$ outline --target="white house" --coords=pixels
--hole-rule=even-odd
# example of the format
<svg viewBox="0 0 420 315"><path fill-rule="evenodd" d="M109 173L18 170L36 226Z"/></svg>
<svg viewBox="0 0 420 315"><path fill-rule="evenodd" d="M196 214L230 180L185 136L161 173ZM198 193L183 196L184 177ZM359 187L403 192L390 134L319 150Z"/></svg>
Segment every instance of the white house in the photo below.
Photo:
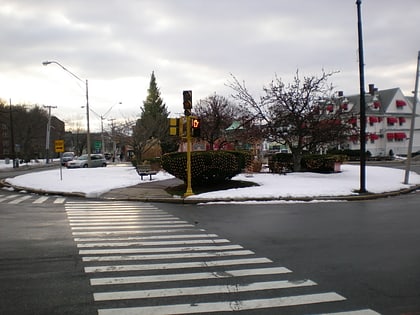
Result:
<svg viewBox="0 0 420 315"><path fill-rule="evenodd" d="M399 87L380 91L375 91L374 95L366 95L366 151L368 151L374 156L384 156L398 154L407 154L412 116L414 97L405 97ZM348 112L354 114L350 122L360 126L360 95L347 96L348 103L347 108ZM420 150L420 126L419 109L417 106L417 113L414 132L412 153ZM349 149L360 149L359 137L352 137L348 143Z"/></svg>

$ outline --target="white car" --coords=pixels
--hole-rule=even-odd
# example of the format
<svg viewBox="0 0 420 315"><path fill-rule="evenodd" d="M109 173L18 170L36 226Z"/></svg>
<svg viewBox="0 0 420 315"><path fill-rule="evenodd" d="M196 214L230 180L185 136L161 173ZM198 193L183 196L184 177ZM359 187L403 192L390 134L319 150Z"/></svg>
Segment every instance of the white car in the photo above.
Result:
<svg viewBox="0 0 420 315"><path fill-rule="evenodd" d="M89 155L85 154L74 160L72 160L66 163L67 168L87 168L88 166L88 156ZM91 159L91 163L90 167L105 167L108 165L107 164L106 160L102 154L92 154L90 155Z"/></svg>

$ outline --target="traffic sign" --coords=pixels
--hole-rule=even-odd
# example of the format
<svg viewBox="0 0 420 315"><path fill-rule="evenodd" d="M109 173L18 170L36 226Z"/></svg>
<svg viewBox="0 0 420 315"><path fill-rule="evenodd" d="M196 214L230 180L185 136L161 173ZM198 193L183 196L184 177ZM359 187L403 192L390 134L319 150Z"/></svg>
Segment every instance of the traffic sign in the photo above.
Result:
<svg viewBox="0 0 420 315"><path fill-rule="evenodd" d="M64 140L55 140L55 152L57 153L61 153L65 151L64 148Z"/></svg>

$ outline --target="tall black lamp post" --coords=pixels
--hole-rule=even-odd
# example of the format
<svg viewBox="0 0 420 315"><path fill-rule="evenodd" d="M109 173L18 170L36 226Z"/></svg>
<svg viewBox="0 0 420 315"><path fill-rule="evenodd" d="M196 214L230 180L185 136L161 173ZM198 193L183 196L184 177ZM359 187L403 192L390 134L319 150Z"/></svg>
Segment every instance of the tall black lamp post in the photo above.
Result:
<svg viewBox="0 0 420 315"><path fill-rule="evenodd" d="M361 6L361 0L356 0L357 7L358 29L358 41L359 63L360 90L360 186L359 193L367 193L366 186L366 115L365 92L364 63L363 46L362 29Z"/></svg>

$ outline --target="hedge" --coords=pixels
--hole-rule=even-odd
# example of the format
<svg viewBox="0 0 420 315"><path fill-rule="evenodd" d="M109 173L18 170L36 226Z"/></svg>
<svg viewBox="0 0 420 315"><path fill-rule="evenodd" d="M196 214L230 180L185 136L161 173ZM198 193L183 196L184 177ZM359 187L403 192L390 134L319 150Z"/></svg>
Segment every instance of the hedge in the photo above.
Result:
<svg viewBox="0 0 420 315"><path fill-rule="evenodd" d="M301 165L302 171L321 172L334 172L334 163L341 163L347 160L347 156L342 154L330 155L331 154L323 155L307 154L302 156ZM292 171L293 169L293 158L292 154L288 153L279 153L272 156L269 160L269 170L275 173L279 173L285 168Z"/></svg>
<svg viewBox="0 0 420 315"><path fill-rule="evenodd" d="M191 153L191 176L192 184L199 185L218 183L228 180L240 173L251 163L251 155L245 152L235 151L196 151ZM187 175L186 171L187 165L187 156L186 152L175 152L162 155L162 168L169 173L185 182L187 181Z"/></svg>

